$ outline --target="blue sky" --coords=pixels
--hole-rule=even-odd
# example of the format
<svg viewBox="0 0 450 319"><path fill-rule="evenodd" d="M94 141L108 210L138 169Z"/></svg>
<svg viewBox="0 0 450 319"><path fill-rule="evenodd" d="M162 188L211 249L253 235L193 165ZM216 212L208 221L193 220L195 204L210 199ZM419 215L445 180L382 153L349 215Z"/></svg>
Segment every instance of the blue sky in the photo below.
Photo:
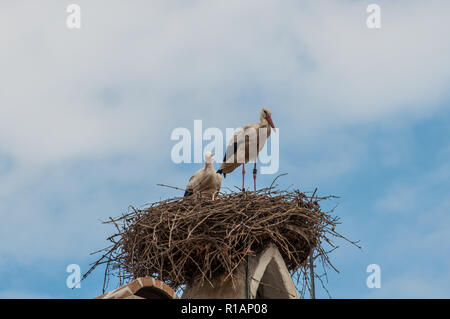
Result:
<svg viewBox="0 0 450 319"><path fill-rule="evenodd" d="M449 1L282 1L155 1L134 1L132 6L121 1L25 1L3 1L0 5L0 204L0 298L90 298L100 294L104 275L99 268L78 289L66 288L66 265L79 264L83 273L96 258L88 254L106 246L113 229L99 221L125 212L129 205L139 206L181 193L156 186L157 182L182 187L200 164L175 164L170 161L171 131L179 126L192 129L194 120L201 119L204 127L236 127L257 119L261 106L270 106L275 124L280 130L280 173L288 173L279 183L309 191L317 187L322 195L333 194L341 197L328 205L337 204L342 223L336 230L352 239L361 241L362 251L340 240L331 260L341 273L329 272L328 288L334 298L371 298L450 297L450 198L450 91ZM65 26L67 4L78 3L82 11L82 29L70 30ZM377 2L381 8L382 29L372 31L366 27L366 6ZM371 289L366 287L366 266L377 263L381 268L381 289ZM229 187L240 184L240 173L229 175L222 185ZM257 185L268 186L275 176L260 175ZM327 295L318 287L319 297ZM247 181L252 181L249 168Z"/></svg>

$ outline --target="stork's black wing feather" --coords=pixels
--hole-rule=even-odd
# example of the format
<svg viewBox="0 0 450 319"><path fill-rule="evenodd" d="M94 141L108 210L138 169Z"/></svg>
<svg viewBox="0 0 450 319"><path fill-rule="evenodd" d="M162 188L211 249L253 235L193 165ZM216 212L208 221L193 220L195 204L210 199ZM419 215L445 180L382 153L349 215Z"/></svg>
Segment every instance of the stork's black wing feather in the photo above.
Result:
<svg viewBox="0 0 450 319"><path fill-rule="evenodd" d="M226 152L223 159L223 162L226 162L228 158L233 156L237 151L238 147L238 143L239 142L235 141L232 146L231 143L227 148Z"/></svg>

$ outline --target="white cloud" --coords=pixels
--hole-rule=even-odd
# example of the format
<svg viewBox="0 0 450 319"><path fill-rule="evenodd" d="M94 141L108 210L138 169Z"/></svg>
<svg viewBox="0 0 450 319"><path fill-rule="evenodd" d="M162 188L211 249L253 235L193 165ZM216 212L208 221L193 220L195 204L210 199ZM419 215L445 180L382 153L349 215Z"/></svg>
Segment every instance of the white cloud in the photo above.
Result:
<svg viewBox="0 0 450 319"><path fill-rule="evenodd" d="M446 85L450 75L450 40L444 34L450 28L446 13L450 6L445 0L424 4L419 1L411 1L406 5L381 2L383 23L382 30L370 30L365 27L365 4L357 2L307 2L287 1L281 5L275 1L229 1L225 4L220 2L200 1L188 3L143 2L130 6L120 2L80 1L83 23L82 30L69 31L65 25L65 5L53 3L3 5L1 30L3 41L0 57L4 87L0 94L2 102L0 132L2 149L11 153L22 162L46 163L76 156L104 155L138 149L144 143L168 143L167 139L152 135L163 125L170 125L177 120L191 120L200 116L216 118L218 125L237 126L243 123L231 119L242 111L237 99L247 91L256 89L262 95L259 101L272 105L280 126L296 121L309 130L313 124L317 131L325 125L338 125L368 122L398 113L408 117L429 112L436 102L447 96ZM117 93L117 100L106 104L102 97L109 90ZM245 118L256 118L258 105L252 105L251 110L244 111ZM222 108L230 109L220 120L215 115Z"/></svg>

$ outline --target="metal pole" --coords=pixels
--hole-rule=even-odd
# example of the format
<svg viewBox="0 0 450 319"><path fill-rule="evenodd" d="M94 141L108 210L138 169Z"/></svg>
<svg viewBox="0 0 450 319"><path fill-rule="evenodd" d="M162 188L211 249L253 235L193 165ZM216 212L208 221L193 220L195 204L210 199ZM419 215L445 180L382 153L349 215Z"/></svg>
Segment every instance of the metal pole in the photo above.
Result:
<svg viewBox="0 0 450 319"><path fill-rule="evenodd" d="M315 299L315 294L314 269L314 248L313 250L311 246L310 257L309 255L310 263L310 277L311 289L310 291L311 295L311 299ZM316 187L310 199L310 202L312 202L317 191L317 189Z"/></svg>
<svg viewBox="0 0 450 319"><path fill-rule="evenodd" d="M247 261L246 270L246 298L249 299L251 298L250 293L250 284L249 263L249 255L246 256Z"/></svg>
<svg viewBox="0 0 450 319"><path fill-rule="evenodd" d="M310 290L311 295L311 299L315 299L315 290L314 273L314 259L313 254L314 252L311 248L310 257L309 255L310 263L309 261L310 270L310 274L311 292Z"/></svg>

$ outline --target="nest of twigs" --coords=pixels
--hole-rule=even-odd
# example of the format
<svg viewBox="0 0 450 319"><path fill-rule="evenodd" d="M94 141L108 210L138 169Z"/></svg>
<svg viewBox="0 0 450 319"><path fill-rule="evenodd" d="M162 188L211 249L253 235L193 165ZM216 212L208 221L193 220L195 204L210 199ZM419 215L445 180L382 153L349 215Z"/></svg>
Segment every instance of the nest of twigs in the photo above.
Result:
<svg viewBox="0 0 450 319"><path fill-rule="evenodd" d="M321 210L319 202L330 197L317 197L313 194L308 196L298 190L290 191L280 191L273 188L268 188L256 192L233 192L217 196L215 200L194 197L170 199L155 203L147 208L138 210L131 207L131 211L116 219L111 218L107 222L115 225L117 233L108 239L112 244L86 275L99 265L106 263L105 284L113 273L119 276L121 283L141 277L152 276L163 281L175 289L195 281L208 281L216 275L224 275L233 279L233 273L238 266L246 261L246 256L256 254L266 248L269 243L276 245L292 274L299 273L305 269L306 261L312 250L329 261L322 246L323 241L333 245L327 236L341 236L334 231L339 219Z"/></svg>

